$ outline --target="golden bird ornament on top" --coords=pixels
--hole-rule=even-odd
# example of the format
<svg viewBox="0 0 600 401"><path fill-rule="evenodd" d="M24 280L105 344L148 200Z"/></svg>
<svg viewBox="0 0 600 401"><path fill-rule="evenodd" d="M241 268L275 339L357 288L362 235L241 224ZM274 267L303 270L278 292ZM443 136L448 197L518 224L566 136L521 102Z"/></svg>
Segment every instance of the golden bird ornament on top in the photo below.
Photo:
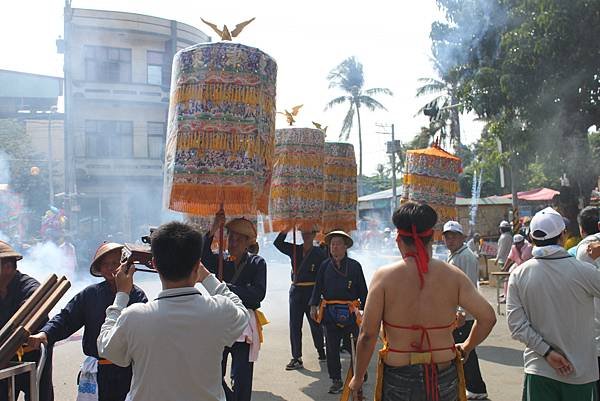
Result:
<svg viewBox="0 0 600 401"><path fill-rule="evenodd" d="M313 121L312 123L317 129L322 131L325 135L326 134L328 126L322 127L322 124Z"/></svg>
<svg viewBox="0 0 600 401"><path fill-rule="evenodd" d="M247 25L251 23L255 18L251 18L251 19L240 23L236 25L235 30L234 28L231 32L226 25L223 25L223 29L219 29L216 24L207 21L202 18L200 19L210 27L220 36L222 40L227 41L231 41L233 37L237 37Z"/></svg>
<svg viewBox="0 0 600 401"><path fill-rule="evenodd" d="M290 126L291 126L297 121L293 118L298 115L299 109L304 105L298 105L293 107L291 112L287 111L289 110L284 110L284 112L276 112L285 116L287 121Z"/></svg>

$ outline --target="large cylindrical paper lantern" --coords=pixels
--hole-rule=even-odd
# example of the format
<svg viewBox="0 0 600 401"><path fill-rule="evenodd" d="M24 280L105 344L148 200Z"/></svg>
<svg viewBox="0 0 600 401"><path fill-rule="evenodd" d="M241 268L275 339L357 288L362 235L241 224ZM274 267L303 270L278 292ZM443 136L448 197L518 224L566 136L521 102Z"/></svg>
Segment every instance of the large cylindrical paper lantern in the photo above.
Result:
<svg viewBox="0 0 600 401"><path fill-rule="evenodd" d="M323 209L322 232L325 233L335 230L342 230L348 232L356 230L357 194L356 158L353 145L346 143L325 143L324 189L324 204Z"/></svg>
<svg viewBox="0 0 600 401"><path fill-rule="evenodd" d="M324 153L325 135L321 130L309 128L288 128L276 130L275 151L271 193L270 216L274 230L279 231L291 226L301 229L311 229L315 226L319 227L322 221L324 178L323 174L325 154Z"/></svg>
<svg viewBox="0 0 600 401"><path fill-rule="evenodd" d="M169 209L198 216L212 216L223 203L227 215L255 215L258 210L267 214L274 145L276 74L277 68L275 61L261 50L243 45L229 42L198 44L180 51L174 56L168 126L165 168L165 204Z"/></svg>

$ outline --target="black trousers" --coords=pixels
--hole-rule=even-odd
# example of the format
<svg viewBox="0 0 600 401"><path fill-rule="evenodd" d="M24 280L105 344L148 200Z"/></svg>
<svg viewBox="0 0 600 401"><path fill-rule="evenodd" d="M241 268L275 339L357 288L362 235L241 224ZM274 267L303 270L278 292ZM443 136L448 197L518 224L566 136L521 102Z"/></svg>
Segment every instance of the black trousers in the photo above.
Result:
<svg viewBox="0 0 600 401"><path fill-rule="evenodd" d="M249 362L249 357L250 345L246 343L237 342L231 347L225 347L222 360L223 387L227 401L251 401L253 374L253 362ZM231 389L227 384L225 379L227 363L229 353L232 357L231 373L232 385Z"/></svg>
<svg viewBox="0 0 600 401"><path fill-rule="evenodd" d="M428 401L432 398L427 396L426 381L425 365L410 365L398 367L392 367L384 364L382 396L383 401ZM458 379L456 367L453 362L450 366L442 370L436 367L439 396L439 401L458 401Z"/></svg>
<svg viewBox="0 0 600 401"><path fill-rule="evenodd" d="M482 378L477 355L475 348L470 353L468 358L464 365L464 371L467 390L474 393L487 393L486 385ZM455 343L462 343L467 339L469 335L474 322L473 320L467 320L464 326L461 327L454 330L453 335Z"/></svg>
<svg viewBox="0 0 600 401"><path fill-rule="evenodd" d="M326 347L327 365L329 377L333 380L341 380L340 341L346 336L353 334L355 339L358 337L359 328L355 323L344 328L341 328L331 323L325 323L326 337Z"/></svg>
<svg viewBox="0 0 600 401"><path fill-rule="evenodd" d="M39 389L39 401L53 401L54 399L52 376L52 361L53 347L47 347L47 353L46 362L40 378ZM24 393L26 401L30 401L30 383L28 374L21 374L15 378L15 394L18 399L20 391ZM8 379L0 381L0 401L8 401ZM32 351L23 355L23 362L38 362L40 357L40 351Z"/></svg>
<svg viewBox="0 0 600 401"><path fill-rule="evenodd" d="M324 344L323 330L322 326L310 317L310 308L309 301L312 294L313 287L301 287L292 285L289 294L289 326L292 357L297 359L302 357L302 330L304 315L307 318L311 332L314 346L318 353L323 352Z"/></svg>
<svg viewBox="0 0 600 401"><path fill-rule="evenodd" d="M124 401L130 389L132 377L132 370L131 366L125 368L113 364L105 365L98 365L97 381L98 387L98 401Z"/></svg>

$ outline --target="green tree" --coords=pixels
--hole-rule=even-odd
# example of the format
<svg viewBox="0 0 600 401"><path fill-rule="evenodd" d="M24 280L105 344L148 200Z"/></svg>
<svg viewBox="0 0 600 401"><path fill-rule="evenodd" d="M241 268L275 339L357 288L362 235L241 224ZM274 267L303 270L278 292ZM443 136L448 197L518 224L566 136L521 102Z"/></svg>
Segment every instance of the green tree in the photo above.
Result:
<svg viewBox="0 0 600 401"><path fill-rule="evenodd" d="M421 85L417 90L416 97L434 96L432 100L428 101L425 105L421 107L417 113L421 113L429 117L430 123L430 134L432 137L439 133L439 138L442 143L448 140L450 145L457 145L461 143L460 130L460 114L462 107L458 100L459 84L459 75L457 71L443 64L443 62L432 57L431 61L439 78L421 78L418 80Z"/></svg>
<svg viewBox="0 0 600 401"><path fill-rule="evenodd" d="M364 80L363 65L354 57L349 57L331 70L327 77L329 84L329 88L333 88L341 90L345 94L332 99L326 106L326 110L331 108L336 105L347 104L349 108L344 119L340 135L340 139L348 140L349 136L354 125L354 114L357 118L359 147L359 186L363 171L362 167L363 163L362 135L361 118L361 107L364 107L371 111L380 110L388 110L372 96L380 94L393 95L392 91L386 88L376 88L364 89Z"/></svg>
<svg viewBox="0 0 600 401"><path fill-rule="evenodd" d="M459 72L460 82L459 99L467 110L471 110L492 124L490 134L501 140L505 151L511 154L506 166L512 170L513 180L533 174L538 178L527 183L555 182L564 173L568 176L573 190L581 200L587 201L591 190L595 185L598 172L596 165L590 163L592 155L587 137L588 128L600 121L600 41L600 2L581 0L498 0L476 1L437 0L438 4L446 13L446 21L434 23L432 29L433 46L446 55L453 70ZM542 167L529 168L532 159ZM513 191L522 184L513 185ZM545 179L538 175L543 172Z"/></svg>
<svg viewBox="0 0 600 401"><path fill-rule="evenodd" d="M4 166L0 162L0 167L9 170L0 172L0 177L9 184L9 189L23 198L25 205L32 217L30 221L32 230L37 230L43 213L48 209L48 173L47 164L40 155L32 153L31 138L26 134L24 125L16 120L8 119L0 119L0 161L5 161Z"/></svg>

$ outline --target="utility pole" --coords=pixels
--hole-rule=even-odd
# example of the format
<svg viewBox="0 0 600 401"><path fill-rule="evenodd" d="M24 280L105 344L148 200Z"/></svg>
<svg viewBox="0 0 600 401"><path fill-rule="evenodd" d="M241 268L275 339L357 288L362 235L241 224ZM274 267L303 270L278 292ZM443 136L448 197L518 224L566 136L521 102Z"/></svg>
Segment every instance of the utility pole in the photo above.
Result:
<svg viewBox="0 0 600 401"><path fill-rule="evenodd" d="M48 112L48 157L49 191L49 202L50 206L54 206L54 199L53 166L53 158L52 135L52 114L57 111L57 106L52 106Z"/></svg>
<svg viewBox="0 0 600 401"><path fill-rule="evenodd" d="M391 128L391 132L377 132L380 134L391 135L391 142L387 142L387 149L386 153L390 154L392 171L392 197L393 197L391 205L393 209L392 208L392 213L396 210L398 206L397 198L397 194L396 159L396 154L399 149L399 141L395 141L395 133L394 124L389 125L387 124L377 123L376 125L381 128Z"/></svg>

